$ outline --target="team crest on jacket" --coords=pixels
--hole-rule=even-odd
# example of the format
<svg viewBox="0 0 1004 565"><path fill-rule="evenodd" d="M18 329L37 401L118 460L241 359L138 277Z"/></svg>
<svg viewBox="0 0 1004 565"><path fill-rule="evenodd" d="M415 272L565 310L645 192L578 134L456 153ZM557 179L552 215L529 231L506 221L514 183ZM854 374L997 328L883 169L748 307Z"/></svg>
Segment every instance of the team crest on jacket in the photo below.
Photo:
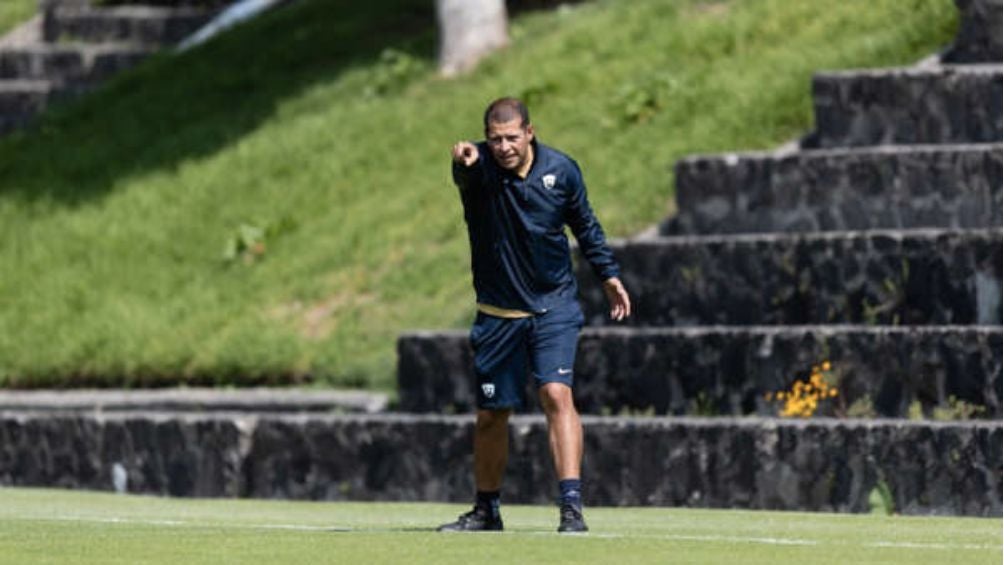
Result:
<svg viewBox="0 0 1004 565"><path fill-rule="evenodd" d="M481 387L483 392L486 398L492 398L495 393L495 385L491 383L485 383L481 385Z"/></svg>
<svg viewBox="0 0 1004 565"><path fill-rule="evenodd" d="M549 190L555 186L556 180L556 176L553 174L548 174L541 177L545 188Z"/></svg>

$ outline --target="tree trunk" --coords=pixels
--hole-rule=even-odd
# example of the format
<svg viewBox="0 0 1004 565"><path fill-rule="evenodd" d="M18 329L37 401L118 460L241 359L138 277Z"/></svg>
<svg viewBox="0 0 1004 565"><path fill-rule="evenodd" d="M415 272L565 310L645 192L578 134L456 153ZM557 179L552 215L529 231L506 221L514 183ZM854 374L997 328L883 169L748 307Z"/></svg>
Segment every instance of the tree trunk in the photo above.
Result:
<svg viewBox="0 0 1004 565"><path fill-rule="evenodd" d="M437 10L440 38L439 69L442 75L451 76L464 72L472 68L487 54L508 44L506 7L505 0L437 0Z"/></svg>

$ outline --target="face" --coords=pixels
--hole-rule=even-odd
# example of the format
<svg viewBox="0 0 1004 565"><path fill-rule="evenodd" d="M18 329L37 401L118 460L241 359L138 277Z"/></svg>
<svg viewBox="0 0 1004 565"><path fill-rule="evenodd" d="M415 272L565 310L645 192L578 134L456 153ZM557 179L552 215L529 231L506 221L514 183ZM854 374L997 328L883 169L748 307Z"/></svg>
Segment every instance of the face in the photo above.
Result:
<svg viewBox="0 0 1004 565"><path fill-rule="evenodd" d="M524 129L521 119L518 118L507 122L490 122L486 132L486 140L493 157L500 167L513 171L518 171L525 165L530 158L530 144L533 139L533 128L530 124Z"/></svg>

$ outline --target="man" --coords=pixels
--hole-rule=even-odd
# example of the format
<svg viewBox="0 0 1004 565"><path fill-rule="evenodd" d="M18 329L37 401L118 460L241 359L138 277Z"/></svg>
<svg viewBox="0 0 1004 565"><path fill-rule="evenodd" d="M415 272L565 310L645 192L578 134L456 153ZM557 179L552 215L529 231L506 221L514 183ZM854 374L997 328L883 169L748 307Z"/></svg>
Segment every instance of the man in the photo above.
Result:
<svg viewBox="0 0 1004 565"><path fill-rule="evenodd" d="M484 113L485 142L459 142L452 147L453 179L459 188L471 245L473 279L479 310L469 337L475 353L478 405L474 442L474 470L477 493L473 510L440 527L440 531L496 531L504 529L499 509L499 494L508 455L508 420L513 409L521 406L527 372L533 377L548 425L550 450L559 484L560 532L587 532L582 513L580 471L582 452L582 426L572 398L573 368L578 334L585 320L577 301L577 288L564 226L569 225L592 269L603 282L612 318L619 321L630 315L630 299L618 277L619 270L601 228L590 207L579 167L569 156L536 141L526 106L514 98L495 100Z"/></svg>

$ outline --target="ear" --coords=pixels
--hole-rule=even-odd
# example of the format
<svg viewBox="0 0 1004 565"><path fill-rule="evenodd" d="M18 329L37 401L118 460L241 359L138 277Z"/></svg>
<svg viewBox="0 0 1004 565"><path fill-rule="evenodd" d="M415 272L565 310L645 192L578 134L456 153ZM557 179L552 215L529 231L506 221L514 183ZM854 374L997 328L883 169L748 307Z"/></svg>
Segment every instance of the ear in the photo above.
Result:
<svg viewBox="0 0 1004 565"><path fill-rule="evenodd" d="M527 126L526 131L526 132L528 136L531 141L534 139L534 134L535 134L533 125L531 124Z"/></svg>

